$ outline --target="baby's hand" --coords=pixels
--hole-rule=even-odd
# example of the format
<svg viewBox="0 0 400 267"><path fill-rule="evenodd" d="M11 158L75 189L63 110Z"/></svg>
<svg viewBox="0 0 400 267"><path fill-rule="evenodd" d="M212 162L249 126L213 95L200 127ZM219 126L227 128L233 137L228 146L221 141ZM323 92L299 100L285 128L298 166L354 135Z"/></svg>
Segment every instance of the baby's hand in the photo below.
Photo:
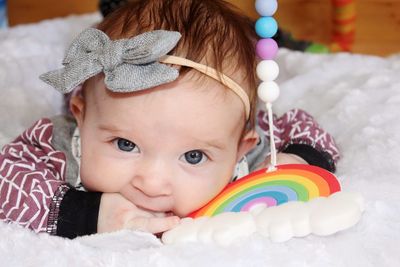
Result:
<svg viewBox="0 0 400 267"><path fill-rule="evenodd" d="M294 154L284 153L277 153L277 165L286 164L308 164L304 159L299 156ZM271 164L271 158L272 157L268 156L265 161L261 164L260 168L268 168Z"/></svg>
<svg viewBox="0 0 400 267"><path fill-rule="evenodd" d="M173 228L179 223L179 217L175 216L168 216L164 213L148 212L137 207L118 193L103 193L101 199L99 210L97 233L110 232L125 229L139 230L149 232L154 234L164 232Z"/></svg>

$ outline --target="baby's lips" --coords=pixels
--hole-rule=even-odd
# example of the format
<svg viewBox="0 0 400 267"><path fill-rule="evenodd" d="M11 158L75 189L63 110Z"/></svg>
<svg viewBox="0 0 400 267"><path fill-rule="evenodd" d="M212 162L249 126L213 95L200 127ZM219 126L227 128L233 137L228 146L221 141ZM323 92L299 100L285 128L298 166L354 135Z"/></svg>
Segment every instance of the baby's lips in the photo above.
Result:
<svg viewBox="0 0 400 267"><path fill-rule="evenodd" d="M148 211L151 213L156 217L162 218L163 217L168 217L175 216L175 214L171 211L164 212L160 212Z"/></svg>
<svg viewBox="0 0 400 267"><path fill-rule="evenodd" d="M166 205L145 205L135 204L137 207L152 214L157 217L164 217L173 215L175 214L171 211L171 207Z"/></svg>
<svg viewBox="0 0 400 267"><path fill-rule="evenodd" d="M175 216L175 214L171 211L169 211L164 214L168 217L169 216Z"/></svg>
<svg viewBox="0 0 400 267"><path fill-rule="evenodd" d="M143 196L138 198L130 200L138 207L146 211L153 213L164 213L171 212L172 208L173 208L172 203L173 203L171 199L166 197L158 197L152 198Z"/></svg>

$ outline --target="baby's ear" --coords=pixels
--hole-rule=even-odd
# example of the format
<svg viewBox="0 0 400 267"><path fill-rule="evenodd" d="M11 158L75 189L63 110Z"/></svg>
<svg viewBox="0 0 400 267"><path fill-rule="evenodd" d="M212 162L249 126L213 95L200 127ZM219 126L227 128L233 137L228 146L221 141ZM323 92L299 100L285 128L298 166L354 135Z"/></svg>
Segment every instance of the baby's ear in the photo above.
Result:
<svg viewBox="0 0 400 267"><path fill-rule="evenodd" d="M250 130L244 134L241 139L238 147L237 160L238 161L246 154L257 145L259 138L259 136L255 130Z"/></svg>
<svg viewBox="0 0 400 267"><path fill-rule="evenodd" d="M82 96L78 94L79 95L76 95L72 96L69 103L70 109L73 115L77 122L79 128L82 125L84 117L85 106L85 102Z"/></svg>

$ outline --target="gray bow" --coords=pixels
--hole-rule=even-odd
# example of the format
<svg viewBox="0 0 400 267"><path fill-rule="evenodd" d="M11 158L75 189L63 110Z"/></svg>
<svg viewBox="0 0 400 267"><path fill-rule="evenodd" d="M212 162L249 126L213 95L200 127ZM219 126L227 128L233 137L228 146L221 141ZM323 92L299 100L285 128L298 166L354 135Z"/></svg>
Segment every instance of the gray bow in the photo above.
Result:
<svg viewBox="0 0 400 267"><path fill-rule="evenodd" d="M103 71L105 75L104 81L108 89L114 92L129 92L141 90L149 88L175 80L179 74L177 70L164 64L157 62L158 59L166 54L175 47L181 36L178 32L159 30L143 33L133 38L111 41L107 35L101 31L90 27L78 35L69 48L63 61L64 68L48 72L40 76L41 79L63 93L68 93L89 78Z"/></svg>

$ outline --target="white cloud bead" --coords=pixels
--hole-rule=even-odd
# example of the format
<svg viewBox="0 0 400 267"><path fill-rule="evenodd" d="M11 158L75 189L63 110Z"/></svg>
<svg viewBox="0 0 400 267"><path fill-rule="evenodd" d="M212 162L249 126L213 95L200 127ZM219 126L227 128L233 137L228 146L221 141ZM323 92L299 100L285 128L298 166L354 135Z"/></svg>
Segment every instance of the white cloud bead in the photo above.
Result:
<svg viewBox="0 0 400 267"><path fill-rule="evenodd" d="M272 81L264 81L259 84L257 92L260 99L266 103L271 103L273 102L279 97L280 91L279 87L276 82Z"/></svg>
<svg viewBox="0 0 400 267"><path fill-rule="evenodd" d="M263 60L259 62L256 68L256 72L258 77L261 81L273 81L278 77L279 73L279 67L277 63L275 61L271 60Z"/></svg>

